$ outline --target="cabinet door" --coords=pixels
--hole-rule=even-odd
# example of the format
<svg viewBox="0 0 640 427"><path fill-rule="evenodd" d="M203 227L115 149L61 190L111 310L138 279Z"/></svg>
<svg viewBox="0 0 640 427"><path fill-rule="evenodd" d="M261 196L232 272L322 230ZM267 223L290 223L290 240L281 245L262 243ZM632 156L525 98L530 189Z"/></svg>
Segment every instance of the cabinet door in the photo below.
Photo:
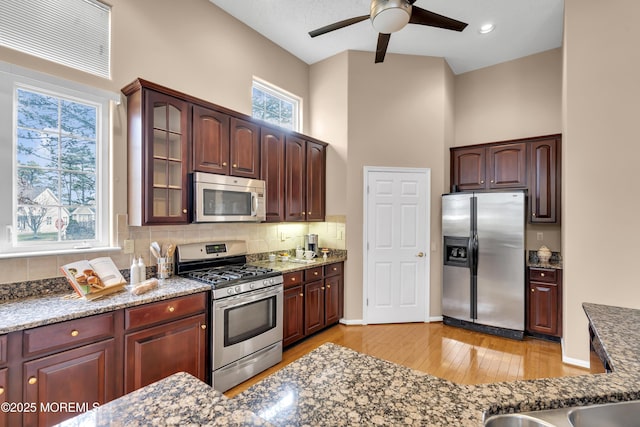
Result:
<svg viewBox="0 0 640 427"><path fill-rule="evenodd" d="M260 176L260 139L259 128L257 125L247 121L235 118L231 118L231 127L230 156L231 166L230 175L256 179Z"/></svg>
<svg viewBox="0 0 640 427"><path fill-rule="evenodd" d="M479 148L475 147L471 148L451 149L451 179L452 191L454 190L453 186L456 186L458 191L477 190L485 189L486 157L486 147Z"/></svg>
<svg viewBox="0 0 640 427"><path fill-rule="evenodd" d="M206 382L206 319L204 313L196 316L131 333L125 336L125 393L131 392L175 373L184 371Z"/></svg>
<svg viewBox="0 0 640 427"><path fill-rule="evenodd" d="M81 347L24 363L23 391L24 401L30 404L35 404L36 412L25 412L23 416L24 426L51 426L78 414L57 409L60 402L77 402L82 412L112 400L116 397L115 386L115 380L117 373L115 366L115 339L110 339L105 341Z"/></svg>
<svg viewBox="0 0 640 427"><path fill-rule="evenodd" d="M153 91L147 90L145 100L146 112L145 116L146 132L144 155L147 167L143 182L130 182L129 185L144 185L145 197L145 223L156 223L167 224L184 223L188 222L187 199L187 170L188 148L188 104L179 99Z"/></svg>
<svg viewBox="0 0 640 427"><path fill-rule="evenodd" d="M548 139L550 140L537 141L530 143L530 158L531 182L529 188L529 195L531 211L530 218L530 222L535 223L554 223L558 222L557 208L557 171L558 166L557 157L557 139Z"/></svg>
<svg viewBox="0 0 640 427"><path fill-rule="evenodd" d="M261 160L260 165L261 171L260 178L266 182L266 192L265 196L266 218L266 222L280 222L285 221L285 150L284 133L270 128L261 127Z"/></svg>
<svg viewBox="0 0 640 427"><path fill-rule="evenodd" d="M8 388L8 368L3 368L5 369L0 369L0 406L9 400L7 400ZM4 410L0 410L0 426L8 426L8 416L9 412Z"/></svg>
<svg viewBox="0 0 640 427"><path fill-rule="evenodd" d="M533 332L551 335L558 335L558 288L556 284L534 282L530 282L529 287L529 292L528 329Z"/></svg>
<svg viewBox="0 0 640 427"><path fill-rule="evenodd" d="M510 189L527 187L527 164L526 159L527 147L526 143L511 143L509 144L493 146L488 147L489 163L489 189L495 189L508 188Z"/></svg>
<svg viewBox="0 0 640 427"><path fill-rule="evenodd" d="M333 276L325 279L325 322L327 326L337 323L340 319L341 315L341 298L342 276Z"/></svg>
<svg viewBox="0 0 640 427"><path fill-rule="evenodd" d="M313 333L323 328L326 324L324 315L325 309L325 305L324 298L325 294L324 290L323 281L319 280L311 283L306 283L304 287L304 296L305 302L304 306L305 324L305 336Z"/></svg>
<svg viewBox="0 0 640 427"><path fill-rule="evenodd" d="M306 221L324 221L325 213L325 146L307 140L306 147Z"/></svg>
<svg viewBox="0 0 640 427"><path fill-rule="evenodd" d="M196 171L220 174L229 174L229 143L230 139L229 128L229 116L223 113L196 105L193 105L192 122L193 170Z"/></svg>
<svg viewBox="0 0 640 427"><path fill-rule="evenodd" d="M304 295L302 286L297 286L284 291L283 310L283 346L287 346L299 340L304 337Z"/></svg>
<svg viewBox="0 0 640 427"><path fill-rule="evenodd" d="M287 136L285 140L285 221L305 221L306 217L306 202L305 198L306 186L306 166L305 162L306 148L305 141L299 138L292 136Z"/></svg>

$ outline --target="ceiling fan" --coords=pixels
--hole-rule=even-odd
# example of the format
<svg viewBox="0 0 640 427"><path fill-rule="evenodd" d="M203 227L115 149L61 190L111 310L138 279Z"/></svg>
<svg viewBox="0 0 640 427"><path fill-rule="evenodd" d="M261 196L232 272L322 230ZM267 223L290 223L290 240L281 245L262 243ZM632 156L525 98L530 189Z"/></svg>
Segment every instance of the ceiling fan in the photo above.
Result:
<svg viewBox="0 0 640 427"><path fill-rule="evenodd" d="M409 23L429 26L462 32L468 24L457 20L440 15L413 5L417 0L371 0L370 14L351 18L328 25L309 32L310 37L315 37L365 20L369 18L373 26L379 33L376 52L375 63L383 62L391 34L401 29Z"/></svg>

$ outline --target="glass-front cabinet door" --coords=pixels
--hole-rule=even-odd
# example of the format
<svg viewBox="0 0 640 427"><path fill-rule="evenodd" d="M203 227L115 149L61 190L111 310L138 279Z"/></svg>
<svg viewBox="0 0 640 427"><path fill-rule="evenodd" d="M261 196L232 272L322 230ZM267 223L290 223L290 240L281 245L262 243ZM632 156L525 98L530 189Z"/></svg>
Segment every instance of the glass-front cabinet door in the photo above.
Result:
<svg viewBox="0 0 640 427"><path fill-rule="evenodd" d="M148 90L145 97L147 116L147 142L146 153L148 169L146 176L147 181L146 208L145 218L147 223L183 223L187 221L187 143L188 104L173 97Z"/></svg>

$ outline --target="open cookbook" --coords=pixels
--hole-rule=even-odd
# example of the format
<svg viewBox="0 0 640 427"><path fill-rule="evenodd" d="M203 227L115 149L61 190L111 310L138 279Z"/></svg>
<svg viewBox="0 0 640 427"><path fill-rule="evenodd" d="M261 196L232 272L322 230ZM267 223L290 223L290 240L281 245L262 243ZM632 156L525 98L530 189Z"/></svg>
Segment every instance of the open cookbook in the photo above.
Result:
<svg viewBox="0 0 640 427"><path fill-rule="evenodd" d="M126 284L126 281L113 261L110 257L100 257L90 260L83 260L67 264L62 266L61 270L71 285L80 297L89 300L93 300L118 291L122 290Z"/></svg>

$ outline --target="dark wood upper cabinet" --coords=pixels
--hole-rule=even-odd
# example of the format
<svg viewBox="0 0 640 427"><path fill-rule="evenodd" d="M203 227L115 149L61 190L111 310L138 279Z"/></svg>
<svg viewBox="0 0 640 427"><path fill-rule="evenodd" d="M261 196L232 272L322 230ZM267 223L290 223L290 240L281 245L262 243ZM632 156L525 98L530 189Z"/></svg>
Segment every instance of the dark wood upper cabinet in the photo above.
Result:
<svg viewBox="0 0 640 427"><path fill-rule="evenodd" d="M192 128L193 135L192 139L193 153L193 171L223 174L229 174L230 140L229 126L230 122L229 116L223 113L197 105L193 105L193 110Z"/></svg>
<svg viewBox="0 0 640 427"><path fill-rule="evenodd" d="M306 221L306 202L305 198L306 186L306 165L305 161L306 151L306 145L305 140L291 135L287 135L285 141L285 166L286 170L285 181L285 221Z"/></svg>
<svg viewBox="0 0 640 427"><path fill-rule="evenodd" d="M481 190L485 189L486 164L486 149L483 147L468 147L466 148L456 148L451 150L451 171L452 177L451 184L456 186L457 190L462 191L477 190Z"/></svg>
<svg viewBox="0 0 640 427"><path fill-rule="evenodd" d="M530 208L530 222L535 223L555 223L559 222L559 184L559 168L558 157L560 140L556 138L535 141L530 144L530 179L529 192Z"/></svg>
<svg viewBox="0 0 640 427"><path fill-rule="evenodd" d="M285 137L283 132L278 130L262 127L260 132L261 138L260 151L261 155L260 166L260 178L266 182L265 206L267 222L280 222L285 221Z"/></svg>
<svg viewBox="0 0 640 427"><path fill-rule="evenodd" d="M527 187L527 145L524 143L513 143L504 145L491 146L487 148L488 152L489 170L489 179L488 188L495 189L509 188L510 189Z"/></svg>
<svg viewBox="0 0 640 427"><path fill-rule="evenodd" d="M528 189L529 210L527 215L530 223L560 223L560 153L561 135L552 135L503 142L451 148L451 191L479 191Z"/></svg>
<svg viewBox="0 0 640 427"><path fill-rule="evenodd" d="M325 217L325 161L325 146L307 140L306 148L306 221L323 221Z"/></svg>
<svg viewBox="0 0 640 427"><path fill-rule="evenodd" d="M244 120L232 117L230 124L231 129L230 150L230 160L231 164L230 175L237 176L248 178L258 179L260 175L260 128L257 124Z"/></svg>

